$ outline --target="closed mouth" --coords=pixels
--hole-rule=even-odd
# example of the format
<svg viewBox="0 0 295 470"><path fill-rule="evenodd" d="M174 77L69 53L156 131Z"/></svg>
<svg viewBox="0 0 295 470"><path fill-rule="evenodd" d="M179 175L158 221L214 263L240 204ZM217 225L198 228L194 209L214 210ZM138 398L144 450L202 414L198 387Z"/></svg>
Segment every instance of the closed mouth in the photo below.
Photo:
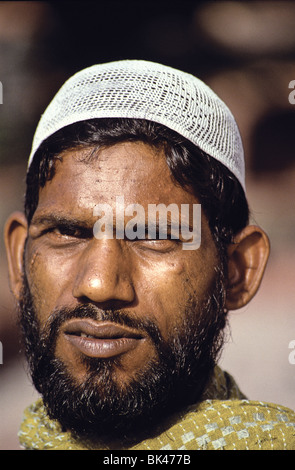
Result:
<svg viewBox="0 0 295 470"><path fill-rule="evenodd" d="M137 330L126 327L112 322L100 322L90 319L74 319L65 323L62 329L63 333L72 346L78 349L81 353L91 357L106 358L119 355L127 352L137 347L139 343L145 339L145 336Z"/></svg>

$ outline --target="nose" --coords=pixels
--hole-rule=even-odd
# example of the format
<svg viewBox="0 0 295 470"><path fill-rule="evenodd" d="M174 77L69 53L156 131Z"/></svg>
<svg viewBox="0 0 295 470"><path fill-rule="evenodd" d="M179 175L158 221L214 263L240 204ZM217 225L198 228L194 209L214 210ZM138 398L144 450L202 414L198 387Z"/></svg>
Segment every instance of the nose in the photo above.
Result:
<svg viewBox="0 0 295 470"><path fill-rule="evenodd" d="M73 288L73 297L101 304L118 303L130 303L135 299L135 294L132 279L132 266L130 257L122 245L121 240L109 239L98 240L96 239L91 241L81 256L79 262Z"/></svg>

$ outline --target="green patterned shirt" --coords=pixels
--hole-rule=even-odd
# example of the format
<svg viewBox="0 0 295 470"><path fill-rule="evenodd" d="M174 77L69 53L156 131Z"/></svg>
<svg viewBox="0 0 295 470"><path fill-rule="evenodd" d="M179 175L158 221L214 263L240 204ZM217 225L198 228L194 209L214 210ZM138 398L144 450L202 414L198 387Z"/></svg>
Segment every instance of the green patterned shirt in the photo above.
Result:
<svg viewBox="0 0 295 470"><path fill-rule="evenodd" d="M295 412L285 407L269 403L247 400L238 388L232 377L227 373L216 367L210 385L207 389L202 401L186 410L170 428L163 431L149 439L143 440L128 448L128 450L261 450L295 450ZM25 449L48 450L108 450L97 445L76 440L69 432L62 432L59 424L49 419L44 408L43 402L40 398L38 401L26 409L19 433L20 444Z"/></svg>

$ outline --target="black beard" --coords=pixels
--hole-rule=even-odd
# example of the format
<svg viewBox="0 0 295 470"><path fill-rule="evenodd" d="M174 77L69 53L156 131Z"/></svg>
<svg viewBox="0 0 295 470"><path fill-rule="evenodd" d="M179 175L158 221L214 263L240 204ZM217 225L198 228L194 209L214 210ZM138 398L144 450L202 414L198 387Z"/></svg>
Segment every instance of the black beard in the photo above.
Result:
<svg viewBox="0 0 295 470"><path fill-rule="evenodd" d="M216 363L224 341L224 329L226 322L224 307L225 292L222 269L218 269L213 290L201 306L193 298L188 302L181 330L167 341L164 341L155 323L148 321L139 321L122 311L111 310L101 311L91 304L81 305L74 309L65 308L53 313L44 328L40 328L26 276L24 277L22 296L19 306L20 322L25 352L34 386L41 395L49 417L59 421L64 431L71 431L76 437L98 441L109 446L111 442L131 442L142 439L152 434L156 427L163 426L167 419L200 400ZM54 354L56 341L60 325L67 319L76 317L114 321L124 325L145 330L152 340L158 354L157 360L147 363L144 369L133 381L123 388L113 380L113 368L120 366L120 358L100 359L85 357L84 361L88 368L87 380L82 384L77 384L61 360L57 359Z"/></svg>

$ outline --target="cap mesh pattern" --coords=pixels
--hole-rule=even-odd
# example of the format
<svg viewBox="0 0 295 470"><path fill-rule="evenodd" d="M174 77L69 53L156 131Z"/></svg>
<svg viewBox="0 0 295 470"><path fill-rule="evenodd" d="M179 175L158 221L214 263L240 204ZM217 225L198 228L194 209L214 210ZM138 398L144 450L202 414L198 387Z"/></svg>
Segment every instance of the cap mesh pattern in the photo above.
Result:
<svg viewBox="0 0 295 470"><path fill-rule="evenodd" d="M230 169L244 187L244 159L243 148L239 131L234 118L228 108L207 85L193 75L159 64L147 61L135 60L124 60L103 64L94 65L77 73L67 80L52 100L42 116L36 130L29 160L30 164L36 151L43 140L62 128L79 121L96 118L128 118L145 119L162 124L177 132Z"/></svg>

